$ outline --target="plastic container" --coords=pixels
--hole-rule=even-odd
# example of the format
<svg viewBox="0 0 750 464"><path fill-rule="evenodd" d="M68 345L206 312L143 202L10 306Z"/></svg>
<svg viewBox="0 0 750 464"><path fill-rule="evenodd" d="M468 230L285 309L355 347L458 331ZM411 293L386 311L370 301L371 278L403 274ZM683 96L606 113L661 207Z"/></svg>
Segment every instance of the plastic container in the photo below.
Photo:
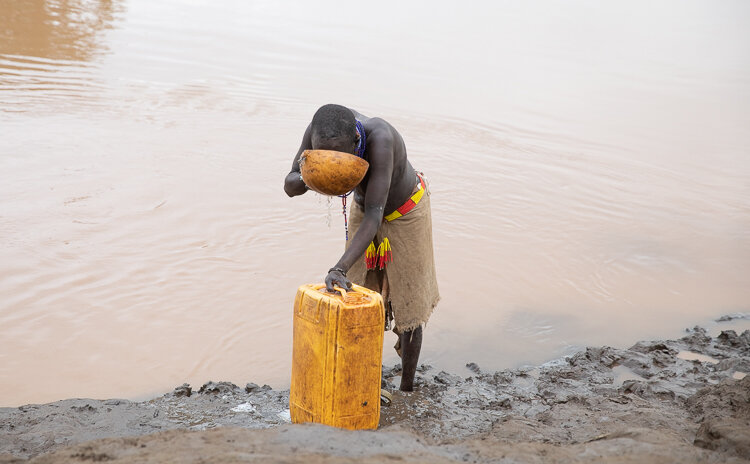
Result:
<svg viewBox="0 0 750 464"><path fill-rule="evenodd" d="M293 352L290 394L290 414L293 423L313 422L348 429L376 429L379 422L380 410L381 367L384 325L384 308L381 294L359 286L353 286L353 291L340 294L328 293L323 283L299 286L294 305L294 321Z"/></svg>

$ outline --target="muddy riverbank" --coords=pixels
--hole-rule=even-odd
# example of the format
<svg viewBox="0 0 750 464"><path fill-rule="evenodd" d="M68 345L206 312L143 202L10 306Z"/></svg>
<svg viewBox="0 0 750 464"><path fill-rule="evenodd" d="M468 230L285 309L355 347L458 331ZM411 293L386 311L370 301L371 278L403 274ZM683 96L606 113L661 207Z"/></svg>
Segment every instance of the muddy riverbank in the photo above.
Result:
<svg viewBox="0 0 750 464"><path fill-rule="evenodd" d="M627 349L591 347L563 359L532 368L485 372L479 365L467 364L472 373L468 378L422 366L418 374L418 391L410 393L395 392L392 405L383 408L378 432L349 432L316 425L297 426L289 423L288 392L250 383L243 387L224 382L209 382L195 389L185 384L172 392L148 401L70 399L47 404L0 409L0 463L73 463L95 461L130 462L343 462L354 459L365 463L398 460L405 462L632 462L647 463L750 462L750 376L750 330L739 334L728 329L715 338L697 326L680 339L640 342ZM394 391L399 372L397 366L384 368L383 384Z"/></svg>

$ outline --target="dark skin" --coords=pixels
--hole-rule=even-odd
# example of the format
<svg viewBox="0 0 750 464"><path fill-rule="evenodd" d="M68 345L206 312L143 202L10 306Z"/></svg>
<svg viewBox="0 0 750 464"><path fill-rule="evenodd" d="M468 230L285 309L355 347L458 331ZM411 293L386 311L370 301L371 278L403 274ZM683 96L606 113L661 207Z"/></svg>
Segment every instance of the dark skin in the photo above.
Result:
<svg viewBox="0 0 750 464"><path fill-rule="evenodd" d="M345 275L356 260L362 258L367 247L374 238L385 215L390 213L402 205L410 196L415 186L416 173L407 158L406 148L402 137L391 125L381 118L370 118L352 110L354 117L362 122L366 136L366 156L370 166L363 180L354 190L354 201L364 210L364 216L361 224L348 247L334 267L343 271L333 270L328 273L325 280L328 291L334 291L335 285L351 291L351 283ZM306 149L334 150L354 154L356 145L342 139L320 140L308 124L302 142L293 162L291 172L285 177L284 190L291 197L304 194L308 189L300 178L299 158ZM412 391L422 340L422 327L399 334L401 345L401 354L403 367L400 389L404 391Z"/></svg>

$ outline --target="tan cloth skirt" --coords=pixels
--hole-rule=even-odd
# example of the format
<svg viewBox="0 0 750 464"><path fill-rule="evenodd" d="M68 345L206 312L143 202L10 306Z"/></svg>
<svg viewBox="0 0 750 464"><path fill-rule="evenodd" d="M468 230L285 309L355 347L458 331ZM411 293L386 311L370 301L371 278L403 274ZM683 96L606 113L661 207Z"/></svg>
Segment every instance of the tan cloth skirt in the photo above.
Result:
<svg viewBox="0 0 750 464"><path fill-rule="evenodd" d="M384 300L391 303L395 324L395 331L399 333L412 330L426 323L440 298L437 283L433 249L429 185L421 200L410 212L392 221L383 221L374 240L376 248L386 236L391 244L393 261L388 263L384 270L367 270L364 254L358 258L346 275L352 282L383 294ZM357 232L365 213L355 202L352 207L349 221L350 229L350 241Z"/></svg>

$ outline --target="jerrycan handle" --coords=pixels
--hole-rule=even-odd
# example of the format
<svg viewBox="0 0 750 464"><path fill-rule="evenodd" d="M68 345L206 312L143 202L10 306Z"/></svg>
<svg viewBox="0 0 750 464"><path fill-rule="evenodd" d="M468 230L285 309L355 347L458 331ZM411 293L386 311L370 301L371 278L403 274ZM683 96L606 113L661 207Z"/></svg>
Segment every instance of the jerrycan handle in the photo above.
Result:
<svg viewBox="0 0 750 464"><path fill-rule="evenodd" d="M347 291L344 289L340 287L336 286L334 286L334 290L336 290L340 292L342 297L342 300L346 301L347 295Z"/></svg>
<svg viewBox="0 0 750 464"><path fill-rule="evenodd" d="M334 286L334 290L336 290L340 292L343 300L346 300L347 296L347 291L344 289L338 286ZM320 290L326 287L326 284L316 285L316 290Z"/></svg>

